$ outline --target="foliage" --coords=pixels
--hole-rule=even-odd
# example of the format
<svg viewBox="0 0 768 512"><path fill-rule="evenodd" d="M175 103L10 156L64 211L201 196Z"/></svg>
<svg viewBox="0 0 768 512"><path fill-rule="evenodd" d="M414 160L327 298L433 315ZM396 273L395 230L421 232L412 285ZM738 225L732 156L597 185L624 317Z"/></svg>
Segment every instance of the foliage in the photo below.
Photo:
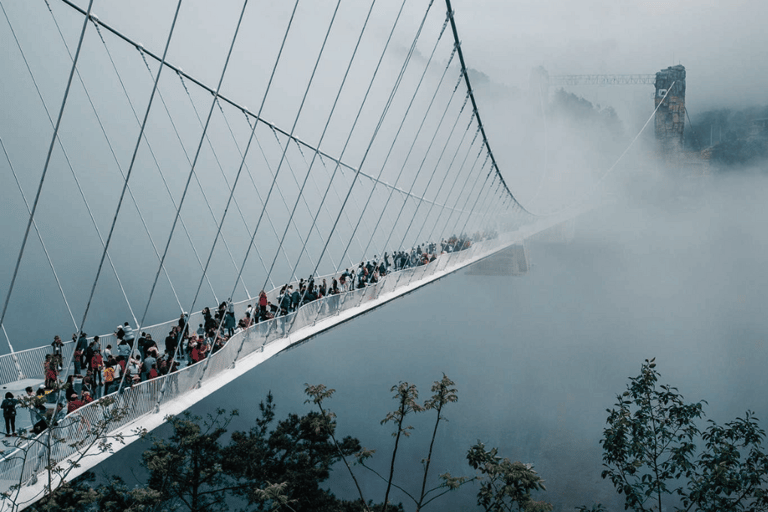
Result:
<svg viewBox="0 0 768 512"><path fill-rule="evenodd" d="M497 448L486 450L484 444L479 441L468 450L467 459L470 465L481 474L480 489L477 496L477 503L487 512L502 512L515 510L529 512L548 512L553 509L552 505L541 501L535 501L532 496L532 492L546 490L542 479L534 470L532 465L519 462L513 462L509 459L499 457Z"/></svg>
<svg viewBox="0 0 768 512"><path fill-rule="evenodd" d="M762 133L752 124L755 120L768 118L768 106L749 106L739 110L727 108L708 110L693 116L691 129L686 131L686 145L695 152L711 148L711 161L725 166L746 165L768 157L768 134Z"/></svg>
<svg viewBox="0 0 768 512"><path fill-rule="evenodd" d="M602 440L604 465L603 478L609 478L619 494L625 494L625 508L640 511L671 509L678 511L768 510L768 494L764 489L768 483L768 458L762 450L762 442L765 436L751 412L721 427L710 420L708 429L701 433L695 421L703 416L703 401L687 404L676 388L658 383L660 377L653 359L644 361L639 376L631 378L626 391L617 397L617 403L609 412ZM705 442L703 450L698 450L696 444L700 439Z"/></svg>
<svg viewBox="0 0 768 512"><path fill-rule="evenodd" d="M454 477L447 472L438 476L439 484L427 490L427 484L438 428L441 421L448 421L443 414L443 409L447 404L458 401L457 390L453 381L443 374L442 380L434 382L432 388L433 395L421 405L417 402L418 390L416 386L403 381L392 387L393 397L397 403L397 408L387 414L381 422L382 425L392 422L396 427L392 435L395 439L390 465L389 476L385 477L365 462L374 455L374 450L361 449L356 455L357 462L386 483L384 510L388 510L390 493L393 487L399 490L414 503L417 512L448 492L459 489L463 485L473 480L465 477ZM426 458L422 460L423 468L423 475L419 494L409 492L404 486L394 483L394 468L400 440L409 437L413 430L412 426L406 424L406 418L411 414L435 410L435 421Z"/></svg>
<svg viewBox="0 0 768 512"><path fill-rule="evenodd" d="M582 133L589 134L589 144L596 139L599 147L614 146L619 147L624 145L624 133L623 126L615 111L612 107L602 107L572 93L566 92L562 88L555 91L549 109L549 114L553 120L558 120L572 127L575 133Z"/></svg>
<svg viewBox="0 0 768 512"><path fill-rule="evenodd" d="M94 487L95 475L91 472L87 472L71 482L66 482L51 495L36 503L31 509L36 512L75 512L88 511L111 512L149 512L155 510L160 497L157 492L144 488L128 489L123 480L117 477L110 478L108 482Z"/></svg>
<svg viewBox="0 0 768 512"><path fill-rule="evenodd" d="M162 496L163 501L175 507L182 505L192 512L203 512L225 510L224 499L229 489L229 477L222 471L223 451L219 440L227 432L227 428L236 411L225 417L225 410L219 409L214 415L210 415L204 420L186 412L180 416L170 416L166 418L173 429L173 434L167 439L155 439L151 448L143 452L143 466L150 472L148 487Z"/></svg>
<svg viewBox="0 0 768 512"><path fill-rule="evenodd" d="M238 493L257 506L258 510L273 509L278 504L287 510L303 511L318 510L337 510L342 501L327 490L320 488L320 484L329 478L331 469L334 464L360 450L359 440L348 436L339 442L335 440L335 423L327 414L312 412L302 416L290 413L285 420L279 421L273 431L268 431L275 418L273 397L270 392L266 401L260 404L261 417L250 432L233 432L231 444L223 452L225 460L224 470L246 484L238 489Z"/></svg>
<svg viewBox="0 0 768 512"><path fill-rule="evenodd" d="M375 452L362 447L357 439L349 436L339 439L336 434L336 415L325 405L336 391L323 385L306 386L307 401L317 408L303 415L289 414L282 420L276 421L276 408L271 392L259 406L260 415L250 431L233 431L227 442L228 429L238 411L227 413L220 409L204 418L186 413L165 418L172 431L165 437L152 437L152 445L142 454L142 464L148 474L147 483L130 490L120 478L112 477L97 485L91 473L64 484L55 492L35 505L34 510L45 511L69 510L73 511L142 512L185 510L192 512L211 512L227 510L237 504L246 506L243 510L280 510L290 512L404 512L403 503L389 503L391 490L397 489L410 499L418 512L445 494L481 478L481 486L490 498L486 511L512 510L511 505L528 512L544 512L552 509L548 504L534 501L530 496L532 490L543 490L541 479L529 466L497 457L495 448L490 452L471 450L470 463L483 475L477 478L453 477L449 472L438 475L436 485L428 486L439 426L445 420L445 406L458 400L456 384L444 375L432 384L432 395L420 404L416 386L405 382L391 387L397 406L380 423L393 425L394 446L387 479L365 463ZM395 483L394 465L400 441L409 437L414 430L409 421L414 413L435 414L428 453L422 461L423 476L413 482L416 492ZM357 487L360 498L353 500L340 499L322 486L337 462L343 462ZM349 461L351 457L386 483L385 501L380 503L365 499ZM477 462L480 455L486 457L482 465Z"/></svg>

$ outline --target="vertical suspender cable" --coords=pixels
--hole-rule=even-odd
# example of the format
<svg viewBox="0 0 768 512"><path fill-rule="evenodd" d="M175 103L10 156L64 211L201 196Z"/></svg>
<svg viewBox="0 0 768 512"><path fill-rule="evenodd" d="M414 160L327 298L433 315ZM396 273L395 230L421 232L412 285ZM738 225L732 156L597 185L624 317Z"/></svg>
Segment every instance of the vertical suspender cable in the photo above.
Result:
<svg viewBox="0 0 768 512"><path fill-rule="evenodd" d="M468 134L474 120L474 112L471 116L469 121L460 141L456 146L456 150L447 168L440 185L435 195L435 202L432 202L429 209L424 217L425 220L415 238L416 241L420 240L421 234L431 214L440 193L441 192L449 174L450 169L452 169L456 159L467 135ZM431 238L427 238L426 241L431 242ZM416 210L418 213L418 205Z"/></svg>
<svg viewBox="0 0 768 512"><path fill-rule="evenodd" d="M114 161L117 166L123 180L125 179L124 173L108 135L83 79L79 71L76 69L76 74L98 123ZM154 250L156 256L159 260L159 254L144 217L140 208L133 194L131 187L129 185L128 193L135 206L143 227ZM59 25L47 0L45 0L54 23L64 46L71 59L71 53ZM180 309L182 309L178 296L165 267L164 268L165 274ZM81 192L85 203L90 212L90 207L85 199L84 193ZM129 308L134 319L136 321L132 308L129 303ZM110 258L110 263L117 275L117 272ZM98 29L98 24L94 22L97 32L101 35ZM122 290L122 284L119 277L117 278ZM129 301L123 289L123 291L127 303ZM97 232L99 231L96 225Z"/></svg>
<svg viewBox="0 0 768 512"><path fill-rule="evenodd" d="M299 0L296 0L283 37L271 74L254 123L252 127L248 142L242 156L241 167L244 166L252 143L255 139L260 149L269 170L269 163L258 140L255 136L255 131L262 112L274 78L288 36L295 16ZM253 246L258 227L258 222L250 240L240 268L239 274L242 274L248 259L250 251ZM277 174L275 174L267 198L263 201L262 216L266 213L267 203L272 189L276 184ZM243 338L234 359L235 362L241 353L246 337ZM236 290L237 282L241 275L238 275L233 285L232 294ZM246 112L244 114L250 126L250 121ZM270 217L267 212L267 217L271 225Z"/></svg>
<svg viewBox="0 0 768 512"><path fill-rule="evenodd" d="M383 172L384 168L394 148L395 144L418 93L440 42L447 26L447 18L443 25L416 87L390 147L379 172L379 177ZM445 77L453 59L454 52L452 52L440 78L416 133L413 137L414 138L393 185L396 186L400 179L413 149L418 138ZM386 201L382 210L382 215L379 215L363 254L367 253L380 223L392 197L394 192L394 187L390 190ZM406 195L403 200L405 204L410 196ZM368 198L367 205L373 194L373 189ZM386 242L382 247L384 252L387 249ZM397 219L391 223L394 227L397 223Z"/></svg>
<svg viewBox="0 0 768 512"><path fill-rule="evenodd" d="M316 60L301 102L288 138L292 138L300 117L322 56L329 36L338 12L341 0L338 0L319 52ZM299 190L299 197L294 205L280 243L283 241L293 218L303 189ZM275 180L279 172L286 157L286 153L288 148L288 144L286 144L279 163L275 173ZM265 288L274 266L275 257L266 280L263 287ZM258 230L258 223L254 233ZM259 221L262 219L260 215Z"/></svg>
<svg viewBox="0 0 768 512"><path fill-rule="evenodd" d="M88 23L88 19L93 5L93 0L89 0L88 8L81 31L75 56L70 72L59 112L50 144L48 150L44 166L39 182L25 231L23 239L15 265L13 274L0 316L0 326L4 325L4 320L11 295L13 291L21 262L39 201L51 158L53 149L57 138L72 81L79 57Z"/></svg>
<svg viewBox="0 0 768 512"><path fill-rule="evenodd" d="M409 64L414 51L433 3L432 0L428 5L402 66L398 77L390 93L389 97L381 114L378 122L359 165L340 210L339 214L336 219L333 226L332 231L336 229L339 220L341 216L341 211L346 205L352 192L372 146L384 121L395 96L402 82L402 79ZM328 242L326 242L318 262L318 266L327 249ZM347 245L341 259L345 256L351 244L351 239ZM361 220L359 220L352 234L354 236ZM367 208L368 202L365 203L361 218ZM379 63L384 55L383 53Z"/></svg>
<svg viewBox="0 0 768 512"><path fill-rule="evenodd" d="M437 220L430 233L427 239L432 240L435 234L435 231L440 223L440 218L442 215L456 185L470 155L472 154L475 143L477 140L479 132L479 126L475 131L472 141L454 178L445 200L445 205L441 206L440 212L437 216ZM442 239L442 232L438 232Z"/></svg>
<svg viewBox="0 0 768 512"><path fill-rule="evenodd" d="M320 137L316 146L319 149L323 141L339 100L361 41L366 29L372 11L375 4L375 0L373 0L368 11L365 21L359 35L335 98L324 127ZM295 274L310 237L312 229L317 225L317 220L327 197L329 188L328 186L313 219L312 224L307 236L303 243L302 248L296 260L292 273ZM299 196L302 196L304 189L309 177L315 161L318 155L318 151L314 151L312 159L308 167L309 168L299 191ZM287 228L279 244L283 244ZM271 271L277 258L277 253L272 264ZM332 261L335 271L338 271L338 267ZM333 232L327 236L329 241ZM294 212L298 203L298 198L294 208Z"/></svg>
<svg viewBox="0 0 768 512"><path fill-rule="evenodd" d="M133 152L131 160L118 203L111 225L108 237L102 254L100 263L91 290L81 324L83 326L87 317L106 254L114 233L114 229L120 212L127 188L134 166L140 145L151 109L154 97L157 90L159 81L178 17L182 0L179 0L177 4L165 47L162 60L153 87ZM137 322L136 330L139 331L146 315L146 309L140 323ZM161 265L165 262L161 259Z"/></svg>
<svg viewBox="0 0 768 512"><path fill-rule="evenodd" d="M410 194L414 188L418 177L424 165L438 134L452 103L460 82L457 82L453 89L445 108L438 123L434 133L425 151L424 156L414 176L408 192ZM405 203L398 213L395 222L385 242L384 245L386 248L394 232L398 222L404 210L405 210ZM459 80L462 79L460 75Z"/></svg>
<svg viewBox="0 0 768 512"><path fill-rule="evenodd" d="M243 5L219 80L211 104L190 171L177 209L162 259L164 261L171 243L173 234L191 182L195 169L217 101L218 94L224 79L248 3L248 0L244 0ZM214 252L216 244L237 184L237 179L232 188L220 223L202 274L191 306L188 311L193 311ZM142 324L148 311L158 278L160 269L158 268L142 319ZM188 325L189 316L185 316L183 325L179 334L180 338ZM160 400L165 391L168 379L164 379ZM208 367L209 357L204 368ZM176 352L181 344L177 343Z"/></svg>
<svg viewBox="0 0 768 512"><path fill-rule="evenodd" d="M465 99L453 125L433 170L422 194L422 199L417 203L412 217L404 233L400 246L404 246L406 238L417 215L420 207L423 202L423 196L427 193L441 161L449 145L455 129L459 122L466 106L468 99L468 95L466 95ZM415 244L419 244L418 237L414 241ZM420 166L417 176L422 167ZM416 178L414 178L414 183L415 185ZM421 230L419 232L420 235Z"/></svg>
<svg viewBox="0 0 768 512"><path fill-rule="evenodd" d="M117 77L137 125L141 127L141 120L138 115L126 87L104 38L100 28L99 22L92 15L92 20ZM144 133L144 139L155 166L157 169L172 206L175 208L176 204L164 174L160 166L151 144ZM202 263L183 218L180 218L180 222L189 242L193 252L201 269L202 269ZM154 81L154 76L151 71L145 58L143 60L150 74L151 79ZM207 282L215 296L212 284ZM171 123L175 131L175 125L171 118ZM170 284L170 278L166 270L166 274ZM166 106L166 112L171 116ZM179 300L179 307L183 309ZM143 52L138 52L143 56ZM162 103L162 94L160 97ZM157 255L159 261L159 252Z"/></svg>

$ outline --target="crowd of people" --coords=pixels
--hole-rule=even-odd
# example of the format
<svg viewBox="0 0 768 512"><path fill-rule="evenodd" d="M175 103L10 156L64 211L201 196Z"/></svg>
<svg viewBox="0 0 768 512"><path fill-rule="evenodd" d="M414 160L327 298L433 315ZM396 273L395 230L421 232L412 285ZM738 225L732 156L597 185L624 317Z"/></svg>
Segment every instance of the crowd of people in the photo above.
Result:
<svg viewBox="0 0 768 512"><path fill-rule="evenodd" d="M94 336L89 342L86 332L71 335L75 348L72 358L74 370L69 376L63 356L64 343L58 335L53 338L51 354L47 354L43 363L44 383L36 390L29 386L21 400L8 393L2 404L7 437L16 435L15 422L16 409L22 401L28 403L33 432L43 432L50 422L55 422L98 398L148 380L178 371L182 367L200 362L224 347L231 336L258 323L295 312L303 305L330 295L339 294L375 284L390 272L428 264L436 259L438 254L469 249L474 238L463 236L417 246L408 251L397 251L347 269L328 283L325 277L319 282L312 276L295 284L286 284L280 290L275 304L270 301L265 291L260 291L257 303L248 305L242 318L236 321L234 305L230 299L212 310L208 306L201 311L203 322L194 330L189 324L189 315L182 312L177 323L169 332L161 349L149 333L141 332L138 337L128 322L117 326L115 333L115 346L108 344L102 349L99 336ZM61 382L60 377L62 372L68 376ZM67 401L58 401L61 395Z"/></svg>

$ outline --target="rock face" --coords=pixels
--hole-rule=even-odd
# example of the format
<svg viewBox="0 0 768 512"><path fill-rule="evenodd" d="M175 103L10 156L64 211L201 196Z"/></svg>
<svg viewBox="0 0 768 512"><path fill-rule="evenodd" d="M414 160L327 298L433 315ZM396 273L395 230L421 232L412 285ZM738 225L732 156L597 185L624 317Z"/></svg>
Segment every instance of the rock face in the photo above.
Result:
<svg viewBox="0 0 768 512"><path fill-rule="evenodd" d="M656 73L654 107L658 107L655 118L655 133L659 148L659 152L664 156L674 156L679 154L683 147L685 120L685 93L686 85L685 81L686 73L684 66L676 65Z"/></svg>

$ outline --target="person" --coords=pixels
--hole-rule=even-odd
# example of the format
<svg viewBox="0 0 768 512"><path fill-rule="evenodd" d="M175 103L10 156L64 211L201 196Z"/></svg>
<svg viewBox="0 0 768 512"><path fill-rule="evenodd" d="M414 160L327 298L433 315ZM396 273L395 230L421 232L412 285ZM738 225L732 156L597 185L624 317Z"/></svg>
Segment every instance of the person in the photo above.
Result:
<svg viewBox="0 0 768 512"><path fill-rule="evenodd" d="M69 400L67 408L67 413L71 413L84 405L84 402L79 399L77 393L73 393L69 396Z"/></svg>
<svg viewBox="0 0 768 512"><path fill-rule="evenodd" d="M85 366L87 372L91 367L91 363L95 350L99 346L95 336L94 339L88 346L85 352Z"/></svg>
<svg viewBox="0 0 768 512"><path fill-rule="evenodd" d="M118 325L116 328L115 335L118 341L118 342L123 340L125 335L125 332L122 325Z"/></svg>
<svg viewBox="0 0 768 512"><path fill-rule="evenodd" d="M82 349L79 345L75 351L73 355L74 364L75 368L75 374L80 375L82 368L82 361L84 354Z"/></svg>
<svg viewBox="0 0 768 512"><path fill-rule="evenodd" d="M36 395L34 390L31 386L27 386L25 389L26 394L25 399L30 401L34 399ZM29 407L30 421L30 425L34 425L36 421L36 414L33 407Z"/></svg>
<svg viewBox="0 0 768 512"><path fill-rule="evenodd" d="M283 296L280 302L281 314L287 314L291 307L292 300L290 295L291 287L289 286L286 292Z"/></svg>
<svg viewBox="0 0 768 512"><path fill-rule="evenodd" d="M210 311L210 307L206 307L202 310L202 314L204 319L204 332L209 329L217 327L217 323L213 318Z"/></svg>
<svg viewBox="0 0 768 512"><path fill-rule="evenodd" d="M224 316L224 326L229 336L232 336L234 333L236 322L234 306L233 302L228 298L226 312Z"/></svg>
<svg viewBox="0 0 768 512"><path fill-rule="evenodd" d="M84 351L87 349L88 344L87 335L85 332L81 331L79 336L77 340L77 346Z"/></svg>
<svg viewBox="0 0 768 512"><path fill-rule="evenodd" d="M47 428L48 424L46 414L46 409L45 404L46 400L45 395L45 387L40 387L37 391L33 401L31 410L34 414L33 421L33 432L36 434L42 433Z"/></svg>
<svg viewBox="0 0 768 512"><path fill-rule="evenodd" d="M104 394L105 396L109 394L111 386L115 379L115 374L116 372L112 362L107 362L107 363L103 370L104 388Z"/></svg>
<svg viewBox="0 0 768 512"><path fill-rule="evenodd" d="M45 359L45 362L43 363L45 374L45 387L53 387L57 381L58 375L57 362L52 355L48 354Z"/></svg>
<svg viewBox="0 0 768 512"><path fill-rule="evenodd" d="M128 385L131 386L141 380L141 369L140 365L141 361L137 358L130 357L128 365L126 371L126 381L128 381Z"/></svg>
<svg viewBox="0 0 768 512"><path fill-rule="evenodd" d="M190 346L192 347L190 355L192 363L193 364L199 362L202 358L199 348L199 343L194 343Z"/></svg>
<svg viewBox="0 0 768 512"><path fill-rule="evenodd" d="M179 333L178 328L173 328L169 333L165 340L165 348L166 352L171 353L175 353L178 343Z"/></svg>
<svg viewBox="0 0 768 512"><path fill-rule="evenodd" d="M156 353L158 349L157 342L153 339L152 335L148 333L146 337L144 349L144 358L151 353L154 352Z"/></svg>
<svg viewBox="0 0 768 512"><path fill-rule="evenodd" d="M267 310L267 295L265 291L261 290L259 293L259 309L260 317L263 318Z"/></svg>
<svg viewBox="0 0 768 512"><path fill-rule="evenodd" d="M141 331L141 335L137 341L137 345L138 351L142 358L144 357L146 341L146 333Z"/></svg>
<svg viewBox="0 0 768 512"><path fill-rule="evenodd" d="M122 356L123 358L128 357L131 352L131 346L128 341L124 339L123 342L120 343L117 348L118 357Z"/></svg>
<svg viewBox="0 0 768 512"><path fill-rule="evenodd" d="M56 335L52 343L53 353L54 356L60 356L62 355L63 343L61 339L58 335Z"/></svg>
<svg viewBox="0 0 768 512"><path fill-rule="evenodd" d="M16 408L18 400L16 400L11 392L6 392L5 398L0 406L3 411L3 416L5 420L6 430L6 437L16 436L15 426Z"/></svg>
<svg viewBox="0 0 768 512"><path fill-rule="evenodd" d="M245 322L249 325L252 320L253 314L253 306L250 304L248 304L246 309L245 312L245 316L248 320ZM284 286L281 292L281 296L285 292L285 288Z"/></svg>
<svg viewBox="0 0 768 512"><path fill-rule="evenodd" d="M93 378L93 384L96 386L102 386L102 371L104 362L100 352L100 348L96 347L91 361L91 367Z"/></svg>
<svg viewBox="0 0 768 512"><path fill-rule="evenodd" d="M81 387L81 396L85 397L86 395L91 396L94 392L94 388L92 382L92 372L88 371L83 379ZM83 397L84 402L87 403L89 402L84 399Z"/></svg>
<svg viewBox="0 0 768 512"><path fill-rule="evenodd" d="M111 344L108 344L105 349L104 352L103 357L108 360L111 356L112 358L112 348ZM122 341L123 340L119 341L122 342Z"/></svg>
<svg viewBox="0 0 768 512"><path fill-rule="evenodd" d="M62 388L65 397L67 397L72 393L74 392L74 375L69 375L66 380Z"/></svg>
<svg viewBox="0 0 768 512"><path fill-rule="evenodd" d="M152 366L156 364L157 360L152 353L149 353L144 360L143 365L143 371L142 380L147 380L147 376L151 370Z"/></svg>

